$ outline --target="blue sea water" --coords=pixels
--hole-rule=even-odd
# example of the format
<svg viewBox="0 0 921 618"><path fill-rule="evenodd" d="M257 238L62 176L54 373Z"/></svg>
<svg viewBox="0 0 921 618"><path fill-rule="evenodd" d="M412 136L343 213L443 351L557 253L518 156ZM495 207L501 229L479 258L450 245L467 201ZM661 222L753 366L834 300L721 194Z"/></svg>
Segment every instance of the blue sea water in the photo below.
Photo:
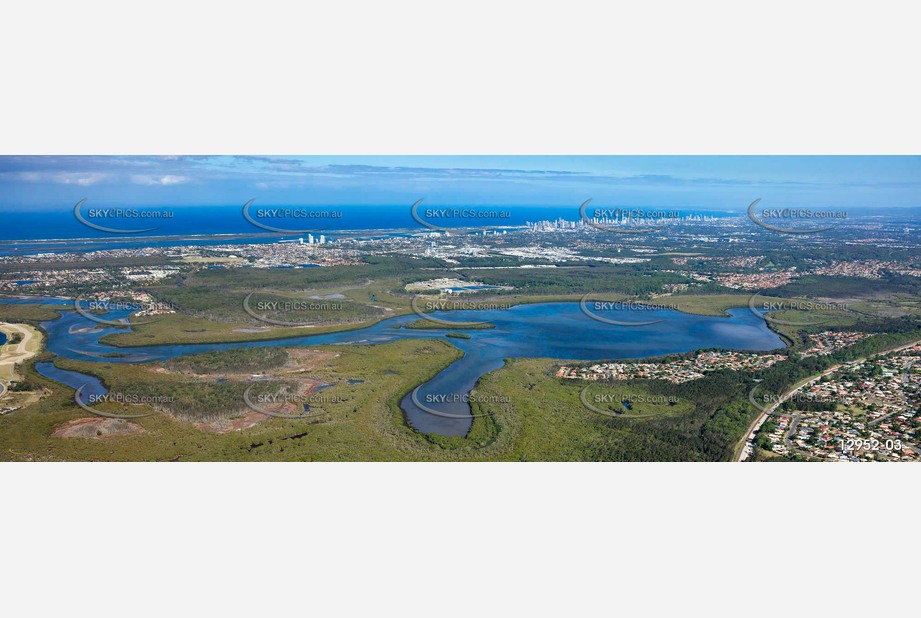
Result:
<svg viewBox="0 0 921 618"><path fill-rule="evenodd" d="M171 218L140 218L88 219L93 223L121 230L155 228L140 234L103 232L80 223L74 215L73 205L54 210L0 212L0 255L13 255L35 250L32 241L58 240L63 242L42 242L39 246L44 251L87 251L105 248L128 248L175 245L175 237L210 236L181 244L215 244L229 242L219 236L247 235L268 242L305 235L294 231L309 228L316 234L324 233L333 240L336 231L391 230L427 231L411 215L410 206L329 206L291 207L264 206L266 210L281 208L340 213L340 218L303 219L258 217L258 209L249 209L250 215L260 223L293 231L289 234L272 232L252 224L243 215L242 206L196 206L144 208L139 211L167 211L173 214ZM572 206L517 206L500 208L510 214L507 218L478 221L464 218L436 219L431 223L447 228L477 225L496 226L522 226L529 221L565 219L572 222L579 219L578 207ZM682 216L693 213L714 216L726 216L730 214L708 211L679 211ZM81 210L85 220L89 211L85 205ZM484 207L474 207L476 211L491 210Z"/></svg>

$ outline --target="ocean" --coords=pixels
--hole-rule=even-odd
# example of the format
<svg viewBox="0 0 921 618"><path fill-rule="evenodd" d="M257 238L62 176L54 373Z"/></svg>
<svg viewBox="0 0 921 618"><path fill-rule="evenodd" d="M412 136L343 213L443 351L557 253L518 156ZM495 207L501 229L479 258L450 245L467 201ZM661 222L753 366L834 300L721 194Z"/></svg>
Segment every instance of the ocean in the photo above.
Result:
<svg viewBox="0 0 921 618"><path fill-rule="evenodd" d="M242 205L226 206L194 206L137 208L143 214L159 212L172 214L167 218L124 217L90 218L92 208L87 204L80 209L83 217L95 224L121 230L156 228L142 234L109 233L97 230L80 223L75 216L73 206L59 210L13 211L0 212L0 241L75 239L109 239L117 237L171 236L272 233L251 223L244 218ZM352 230L427 229L412 218L409 205L403 206L286 206L254 204L248 209L254 219L269 226L286 229L315 229L319 231ZM579 220L579 206L449 206L424 204L419 207L419 214L424 217L427 210L450 209L455 211L490 212L502 213L502 217L468 218L460 215L444 218L434 216L425 218L440 227L499 226L521 226L530 221L562 219L572 221ZM270 211L283 209L328 215L310 218L258 216L259 211ZM728 216L736 213L696 210L669 210L683 215L694 214L714 216Z"/></svg>
<svg viewBox="0 0 921 618"><path fill-rule="evenodd" d="M207 245L275 242L282 239L307 235L296 231L310 229L315 235L324 234L330 240L335 240L337 232L388 231L401 230L405 233L423 232L428 229L413 218L410 205L402 206L251 206L247 211L258 223L291 232L287 233L268 230L253 224L243 216L243 206L194 206L137 208L138 213L127 217L91 218L91 209L85 203L80 210L81 216L92 223L115 230L146 230L142 233L104 232L83 224L76 217L72 206L62 210L14 211L0 212L0 256L30 255L53 252L84 252L108 249L130 249L184 245ZM578 206L503 206L499 207L423 205L417 211L421 218L441 228L523 226L528 222L554 220L578 221L580 217ZM715 217L736 215L737 213L697 210L669 210L670 216L702 215ZM456 216L427 216L429 208L433 210L449 209ZM273 211L296 211L300 216L272 217ZM477 218L463 215L470 213L492 213L491 217ZM170 213L169 217L150 218L149 213ZM317 218L303 218L303 213L325 215ZM382 237L379 233L368 237Z"/></svg>

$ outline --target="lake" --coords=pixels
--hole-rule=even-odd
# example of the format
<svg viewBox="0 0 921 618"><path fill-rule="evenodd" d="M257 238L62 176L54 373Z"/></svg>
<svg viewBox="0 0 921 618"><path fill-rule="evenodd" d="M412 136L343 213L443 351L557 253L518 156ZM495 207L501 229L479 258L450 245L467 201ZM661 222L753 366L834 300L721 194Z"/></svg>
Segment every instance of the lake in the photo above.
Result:
<svg viewBox="0 0 921 618"><path fill-rule="evenodd" d="M588 317L577 302L562 302L518 305L512 308L439 313L439 319L462 321L488 321L496 326L491 329L467 329L470 339L445 338L447 330L395 328L420 319L414 314L391 318L368 327L344 332L304 336L268 341L207 344L169 345L117 348L101 343L100 337L122 330L95 323L73 311L64 311L61 318L41 324L48 334L47 348L60 357L96 362L121 363L144 363L183 355L245 347L310 346L384 343L401 339L443 339L463 351L465 355L418 388L415 401L409 394L399 404L415 428L423 432L447 435L465 435L471 425L470 408L466 396L481 376L502 366L506 358L549 358L565 360L632 359L686 352L702 348L717 348L751 351L767 351L785 347L780 337L768 328L764 320L747 309L729 310L730 317L698 316L665 309L639 310L619 307L594 312L603 317L636 325L614 325ZM128 311L113 311L103 317L109 320L127 317ZM417 401L434 412L422 410Z"/></svg>

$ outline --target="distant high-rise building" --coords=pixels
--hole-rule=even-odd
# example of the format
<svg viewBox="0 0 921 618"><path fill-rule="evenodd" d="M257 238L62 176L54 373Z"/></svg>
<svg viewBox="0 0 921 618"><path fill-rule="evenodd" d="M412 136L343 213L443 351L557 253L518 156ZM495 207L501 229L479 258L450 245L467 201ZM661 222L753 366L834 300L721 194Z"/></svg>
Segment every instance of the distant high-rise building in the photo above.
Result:
<svg viewBox="0 0 921 618"><path fill-rule="evenodd" d="M325 244L326 240L326 239L325 235L320 235L319 238L319 244Z"/></svg>
<svg viewBox="0 0 921 618"><path fill-rule="evenodd" d="M312 234L308 234L308 244L314 244L314 237Z"/></svg>

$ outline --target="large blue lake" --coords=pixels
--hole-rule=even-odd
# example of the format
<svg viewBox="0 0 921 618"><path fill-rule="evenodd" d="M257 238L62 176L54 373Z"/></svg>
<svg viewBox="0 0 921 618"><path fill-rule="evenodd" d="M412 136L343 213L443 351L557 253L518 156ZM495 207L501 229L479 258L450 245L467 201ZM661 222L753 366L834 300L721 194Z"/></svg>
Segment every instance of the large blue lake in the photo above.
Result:
<svg viewBox="0 0 921 618"><path fill-rule="evenodd" d="M502 366L506 358L538 357L568 360L591 360L636 358L686 352L703 347L766 352L785 346L777 334L770 330L763 319L746 309L730 310L730 317L695 316L670 310L635 310L620 308L595 312L606 318L637 324L632 326L610 324L588 317L575 302L518 305L509 309L439 313L439 319L462 321L489 321L496 328L465 330L471 339L444 338L447 331L396 328L420 318L413 314L388 319L369 327L345 332L295 337L271 341L211 344L171 345L118 348L101 343L99 338L123 329L98 324L73 311L65 311L60 319L41 324L48 334L47 348L58 356L86 361L116 363L144 363L184 355L243 347L375 344L404 339L444 339L464 352L464 356L418 388L415 401L408 394L400 404L414 427L421 431L446 435L464 435L470 428L470 409L465 397L483 375ZM114 312L103 317L112 321L124 315ZM46 375L61 382L61 375ZM75 378L69 375L69 385L73 386ZM423 410L416 401L435 412Z"/></svg>

